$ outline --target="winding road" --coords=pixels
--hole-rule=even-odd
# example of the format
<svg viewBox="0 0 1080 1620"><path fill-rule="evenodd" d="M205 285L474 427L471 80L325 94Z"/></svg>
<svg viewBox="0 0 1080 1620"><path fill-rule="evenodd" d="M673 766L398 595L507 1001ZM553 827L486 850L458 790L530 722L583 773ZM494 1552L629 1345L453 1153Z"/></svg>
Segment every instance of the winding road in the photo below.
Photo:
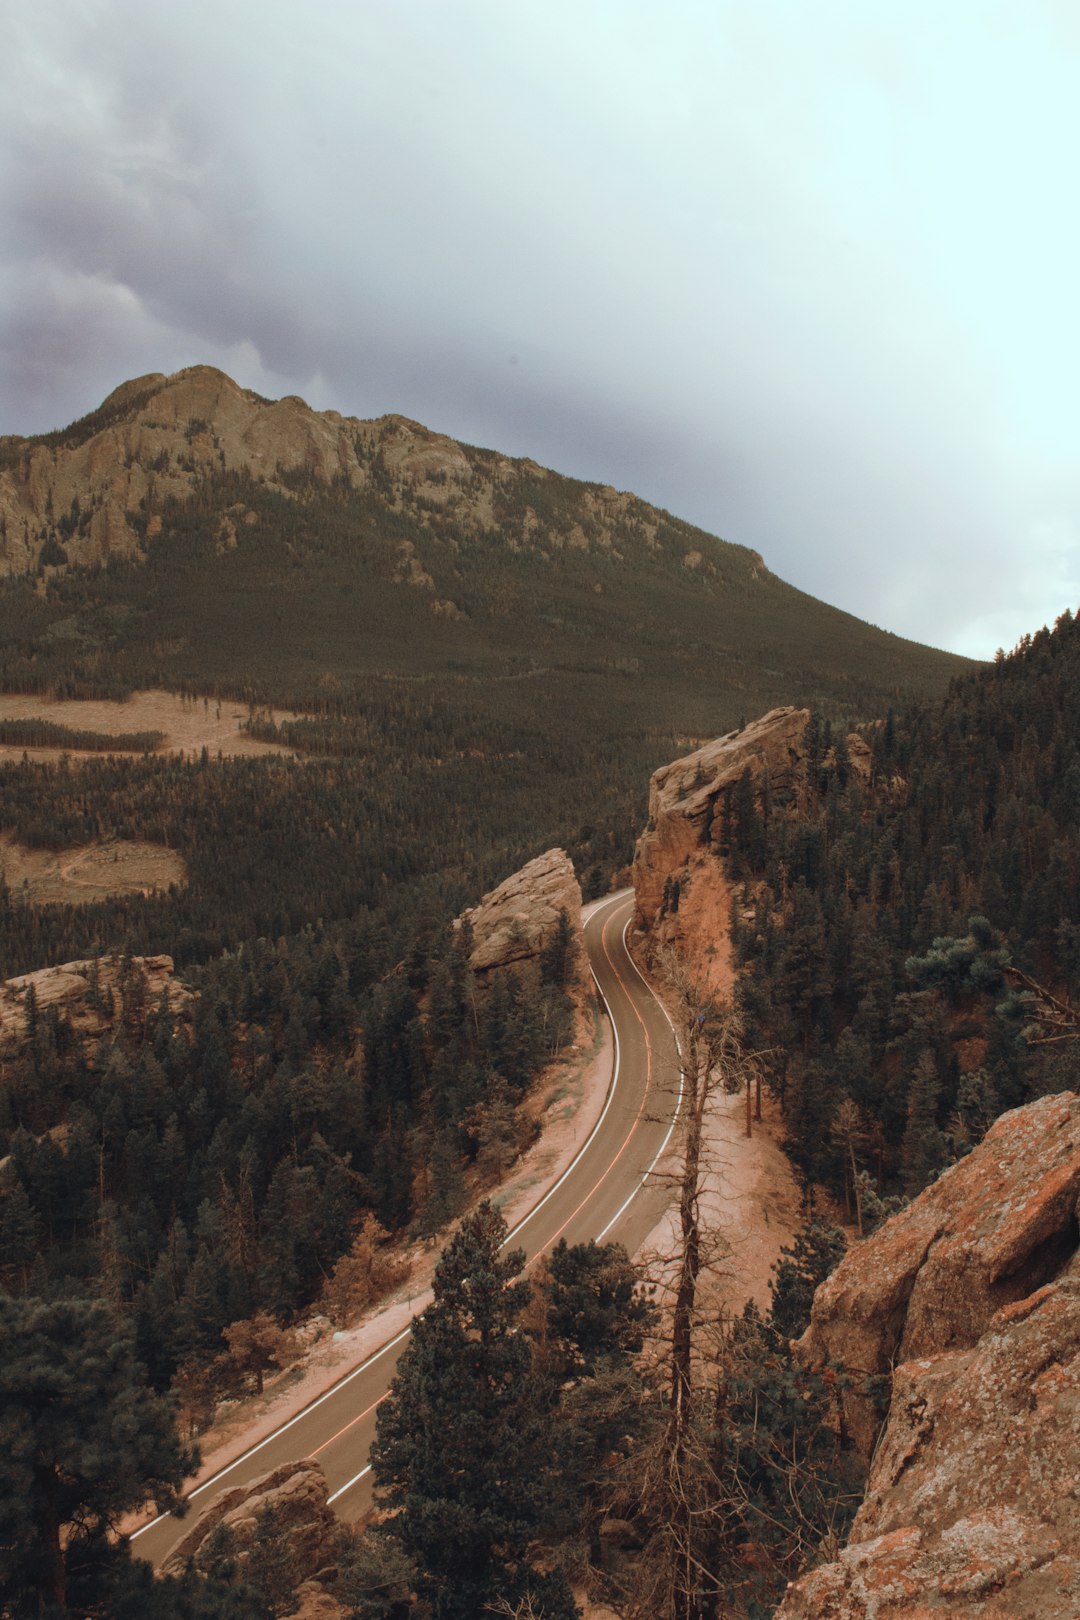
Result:
<svg viewBox="0 0 1080 1620"><path fill-rule="evenodd" d="M665 1187L648 1176L671 1136L682 1093L675 1036L667 1015L629 956L624 937L633 911L633 892L626 890L592 907L584 928L591 969L614 1030L613 1073L601 1115L575 1159L508 1236L507 1245L525 1250L527 1266L564 1236L569 1243L616 1239L633 1254L658 1221L668 1197ZM247 1483L285 1462L316 1457L330 1485L330 1500L339 1516L351 1522L360 1517L372 1501L368 1453L374 1436L376 1409L385 1395L410 1329L406 1328L272 1434L190 1492L193 1515L205 1509L221 1491ZM144 1526L132 1537L137 1555L161 1564L192 1522L165 1515ZM429 1295L415 1301L422 1311Z"/></svg>

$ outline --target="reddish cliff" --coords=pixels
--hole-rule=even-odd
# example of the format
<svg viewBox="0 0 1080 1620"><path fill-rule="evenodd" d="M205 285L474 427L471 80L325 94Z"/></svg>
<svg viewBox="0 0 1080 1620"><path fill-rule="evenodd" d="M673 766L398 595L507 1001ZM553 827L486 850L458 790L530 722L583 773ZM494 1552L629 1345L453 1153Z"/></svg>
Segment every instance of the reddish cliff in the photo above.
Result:
<svg viewBox="0 0 1080 1620"><path fill-rule="evenodd" d="M726 796L747 771L759 793L767 780L770 803L778 809L795 801L803 774L803 739L810 711L788 707L776 709L741 729L721 737L656 772L651 780L648 825L637 843L633 866L638 923L657 944L670 945L694 961L699 976L714 989L724 990L730 975L727 929L732 893L719 854Z"/></svg>
<svg viewBox="0 0 1080 1620"><path fill-rule="evenodd" d="M1080 1269L1077 1259L1077 1199L1080 1192L1080 1098L1066 1092L1000 1117L980 1145L870 1239L854 1248L815 1297L812 1323L799 1348L806 1359L840 1362L858 1383L873 1374L889 1396L884 1426L868 1395L847 1397L852 1432L871 1462L867 1492L847 1547L837 1560L794 1583L779 1613L783 1620L924 1620L940 1615L1075 1620L1080 1608Z"/></svg>

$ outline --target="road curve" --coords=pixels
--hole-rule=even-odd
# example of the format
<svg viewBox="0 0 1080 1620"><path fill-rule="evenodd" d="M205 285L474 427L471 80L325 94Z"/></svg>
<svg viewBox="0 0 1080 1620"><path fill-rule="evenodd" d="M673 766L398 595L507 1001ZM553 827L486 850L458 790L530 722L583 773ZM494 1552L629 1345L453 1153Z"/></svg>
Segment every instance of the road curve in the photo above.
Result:
<svg viewBox="0 0 1080 1620"><path fill-rule="evenodd" d="M613 1072L601 1117L571 1165L509 1234L507 1245L525 1250L527 1266L564 1236L571 1243L614 1238L633 1254L657 1222L667 1198L665 1188L647 1175L670 1137L681 1094L676 1042L669 1019L629 956L624 938L633 910L633 891L623 891L593 907L585 925L585 940L593 974L616 1037ZM344 1520L356 1520L371 1503L371 1484L368 1455L374 1435L376 1409L385 1395L410 1329L405 1329L271 1435L189 1493L193 1514L203 1511L221 1491L243 1485L286 1462L315 1456L327 1477L335 1510ZM165 1514L133 1534L136 1555L161 1563L191 1523ZM417 1313L428 1303L429 1294L415 1300Z"/></svg>

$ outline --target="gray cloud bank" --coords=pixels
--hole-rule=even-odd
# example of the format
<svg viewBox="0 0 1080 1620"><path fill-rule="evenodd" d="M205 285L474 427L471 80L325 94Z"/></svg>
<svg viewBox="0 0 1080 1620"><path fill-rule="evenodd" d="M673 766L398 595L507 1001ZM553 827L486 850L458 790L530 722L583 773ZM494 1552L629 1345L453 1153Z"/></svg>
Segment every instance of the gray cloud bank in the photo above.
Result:
<svg viewBox="0 0 1080 1620"><path fill-rule="evenodd" d="M126 376L208 361L268 395L289 392L361 416L397 410L457 436L632 490L730 539L754 546L792 583L900 633L984 656L1080 599L1080 490L1075 465L1077 325L1071 311L1078 238L1055 186L1080 71L1067 8L1027 8L1039 26L989 24L984 8L912 6L902 33L839 0L808 11L789 4L647 5L418 0L413 4L194 3L164 13L122 0L45 0L15 16L0 79L0 432L44 431L87 411ZM996 135L986 120L1002 89L1011 87L1017 127ZM1024 121L1028 168L1001 169Z"/></svg>

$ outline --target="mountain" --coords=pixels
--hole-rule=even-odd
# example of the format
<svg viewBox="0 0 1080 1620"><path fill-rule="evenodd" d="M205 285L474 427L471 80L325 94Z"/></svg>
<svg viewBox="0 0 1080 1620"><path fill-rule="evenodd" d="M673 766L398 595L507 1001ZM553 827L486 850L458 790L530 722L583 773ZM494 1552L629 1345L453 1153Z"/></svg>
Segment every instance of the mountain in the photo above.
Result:
<svg viewBox="0 0 1080 1620"><path fill-rule="evenodd" d="M124 383L93 413L54 434L0 439L0 572L13 582L0 597L4 684L94 692L145 683L264 693L303 704L328 685L377 673L440 679L508 677L553 681L566 694L601 680L616 709L634 708L666 727L715 730L715 720L795 698L841 712L873 713L901 697L938 691L964 663L875 629L787 586L755 552L717 539L629 494L559 476L534 463L463 445L396 415L369 422L311 410L298 398L266 401L207 366L150 376ZM142 579L125 564L147 563Z"/></svg>

